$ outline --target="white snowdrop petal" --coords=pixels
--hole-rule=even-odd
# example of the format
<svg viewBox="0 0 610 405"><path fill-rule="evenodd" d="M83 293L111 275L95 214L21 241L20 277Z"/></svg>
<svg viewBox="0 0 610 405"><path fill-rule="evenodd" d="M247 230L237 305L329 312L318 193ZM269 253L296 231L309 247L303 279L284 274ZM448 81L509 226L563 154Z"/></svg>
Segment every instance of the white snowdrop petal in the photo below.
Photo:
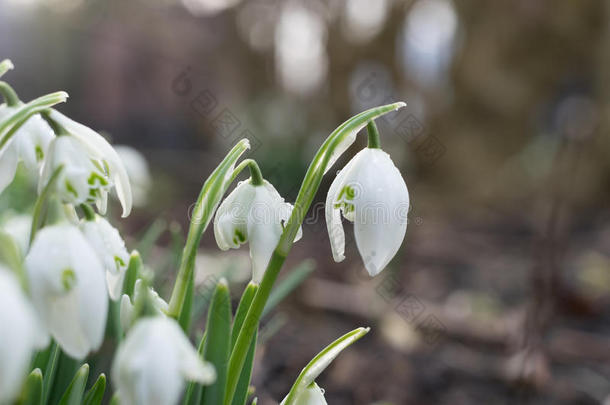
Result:
<svg viewBox="0 0 610 405"><path fill-rule="evenodd" d="M129 216L132 206L132 195L130 182L125 168L119 156L106 139L90 128L77 122L72 120L56 110L52 110L50 115L72 135L84 144L92 155L107 164L110 171L110 175L114 184L117 195L123 209L122 217Z"/></svg>
<svg viewBox="0 0 610 405"><path fill-rule="evenodd" d="M357 163L361 159L358 154L341 170L340 170L329 189L325 205L325 214L333 258L337 262L342 262L345 258L344 254L345 248L345 235L341 218L341 209L335 205L340 201L339 196L346 184L346 180Z"/></svg>
<svg viewBox="0 0 610 405"><path fill-rule="evenodd" d="M0 192L1 194L4 190L14 179L18 163L18 157L16 152L12 144L8 145L10 146L4 148L0 153Z"/></svg>
<svg viewBox="0 0 610 405"><path fill-rule="evenodd" d="M200 382L208 383L212 381L210 377L210 365L202 361L195 350L174 320L162 317L147 317L138 321L128 333L125 340L118 350L112 368L112 377L118 387L122 403L127 405L147 403L152 403L162 405L171 405L177 402L183 389L185 377L189 378L194 377Z"/></svg>
<svg viewBox="0 0 610 405"><path fill-rule="evenodd" d="M221 250L227 250L230 248L237 248L248 240L247 229L247 219L251 204L256 194L256 190L249 182L245 181L240 183L226 198L220 205L216 213L214 221L214 232L217 243Z"/></svg>
<svg viewBox="0 0 610 405"><path fill-rule="evenodd" d="M75 226L64 224L45 227L38 232L25 261L33 302L51 334L66 353L72 357L80 359L99 347L103 339L108 307L107 295L103 268L95 253L80 231Z"/></svg>
<svg viewBox="0 0 610 405"><path fill-rule="evenodd" d="M388 154L379 149L365 148L354 157L337 176L330 188L326 202L326 219L333 256L336 261L343 260L345 239L340 215L353 222L356 244L369 275L374 276L383 270L399 249L406 231L409 197L406 185L400 173L391 160Z"/></svg>
<svg viewBox="0 0 610 405"><path fill-rule="evenodd" d="M2 325L2 333L0 333L0 403L10 403L17 395L27 372L27 367L30 362L32 354L35 348L42 348L44 344L48 342L48 338L37 317L32 306L23 293L18 281L8 269L0 266L0 306L5 309L0 312L0 325Z"/></svg>

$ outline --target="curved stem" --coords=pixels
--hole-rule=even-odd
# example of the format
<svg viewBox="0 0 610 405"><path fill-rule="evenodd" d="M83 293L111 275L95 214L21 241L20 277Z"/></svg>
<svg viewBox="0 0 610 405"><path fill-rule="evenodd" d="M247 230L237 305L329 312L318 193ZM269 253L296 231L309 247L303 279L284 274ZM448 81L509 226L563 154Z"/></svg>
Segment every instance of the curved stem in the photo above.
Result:
<svg viewBox="0 0 610 405"><path fill-rule="evenodd" d="M380 138L378 130L376 125L374 121L372 119L367 125L368 139L368 143L367 147L370 148L375 148L379 149L380 147Z"/></svg>
<svg viewBox="0 0 610 405"><path fill-rule="evenodd" d="M214 212L226 190L233 173L235 162L249 147L249 142L245 139L237 143L206 181L203 186L192 213L186 244L183 250L180 266L169 303L167 314L175 319L179 319L182 310L190 280L193 275L197 250L200 240L210 221Z"/></svg>
<svg viewBox="0 0 610 405"><path fill-rule="evenodd" d="M0 81L0 93L4 98L8 107L15 107L19 105L20 101L16 93L12 87L7 83L3 81Z"/></svg>
<svg viewBox="0 0 610 405"><path fill-rule="evenodd" d="M256 161L252 159L245 159L235 168L230 180L229 183L232 183L246 166L248 167L250 172L251 180L252 185L256 186L263 185L264 181L261 171Z"/></svg>
<svg viewBox="0 0 610 405"><path fill-rule="evenodd" d="M301 225L318 189L329 162L334 153L350 134L356 133L370 121L380 116L403 107L405 103L394 103L365 111L351 118L338 127L325 141L320 148L309 167L294 205L294 208L270 260L258 290L247 314L233 351L230 357L226 392L224 405L231 405L238 380L242 370L252 337L257 329L260 318L270 293L285 260L293 244L298 230Z"/></svg>

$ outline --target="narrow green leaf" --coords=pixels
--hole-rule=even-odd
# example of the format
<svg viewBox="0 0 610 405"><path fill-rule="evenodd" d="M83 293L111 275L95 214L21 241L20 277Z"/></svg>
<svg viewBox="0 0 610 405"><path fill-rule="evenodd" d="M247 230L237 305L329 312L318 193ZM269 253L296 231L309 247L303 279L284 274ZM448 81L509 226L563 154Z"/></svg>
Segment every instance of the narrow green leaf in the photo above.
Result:
<svg viewBox="0 0 610 405"><path fill-rule="evenodd" d="M83 405L100 405L102 402L106 387L106 379L105 374L101 373L98 378L92 387L88 391L85 396L83 401Z"/></svg>
<svg viewBox="0 0 610 405"><path fill-rule="evenodd" d="M242 372L238 381L232 403L232 405L244 405L246 402L248 396L255 354L256 349L257 337L258 333L259 332L255 331L244 365Z"/></svg>
<svg viewBox="0 0 610 405"><path fill-rule="evenodd" d="M76 373L72 381L59 402L59 405L80 405L83 399L84 394L89 372L89 365L85 363L79 369Z"/></svg>
<svg viewBox="0 0 610 405"><path fill-rule="evenodd" d="M226 380L227 366L229 357L231 322L231 303L229 291L227 283L225 279L221 279L217 285L210 307L206 327L206 339L204 349L204 359L214 365L217 374L217 378L214 384L205 387L202 398L201 405L216 405L221 404L224 397Z"/></svg>
<svg viewBox="0 0 610 405"><path fill-rule="evenodd" d="M44 370L43 387L43 405L49 404L48 402L55 378L57 372L57 368L59 361L61 351L57 343L53 341L51 348L50 353L47 364Z"/></svg>
<svg viewBox="0 0 610 405"><path fill-rule="evenodd" d="M319 354L314 357L302 371L299 375L282 405L291 405L295 404L299 397L305 390L328 366L338 355L340 352L369 332L370 329L361 327L345 334L322 350Z"/></svg>
<svg viewBox="0 0 610 405"><path fill-rule="evenodd" d="M137 250L133 250L131 254L125 276L123 287L123 293L128 295L133 302L134 298L135 285L140 273L143 264L142 261L141 256Z"/></svg>
<svg viewBox="0 0 610 405"><path fill-rule="evenodd" d="M178 321L185 334L189 335L193 303L194 287L194 272L192 272L188 283L185 297L182 309L180 313Z"/></svg>
<svg viewBox="0 0 610 405"><path fill-rule="evenodd" d="M30 373L25 382L20 401L20 405L42 405L43 380L42 373L40 369L36 368Z"/></svg>
<svg viewBox="0 0 610 405"><path fill-rule="evenodd" d="M235 343L243 325L247 312L249 309L252 301L258 289L258 284L251 281L245 288L236 311L234 322L231 333L231 350L233 350Z"/></svg>
<svg viewBox="0 0 610 405"><path fill-rule="evenodd" d="M286 277L279 282L277 286L273 289L267 301L261 317L263 317L280 302L293 291L315 270L316 266L315 261L311 259L306 259L293 269L289 271Z"/></svg>

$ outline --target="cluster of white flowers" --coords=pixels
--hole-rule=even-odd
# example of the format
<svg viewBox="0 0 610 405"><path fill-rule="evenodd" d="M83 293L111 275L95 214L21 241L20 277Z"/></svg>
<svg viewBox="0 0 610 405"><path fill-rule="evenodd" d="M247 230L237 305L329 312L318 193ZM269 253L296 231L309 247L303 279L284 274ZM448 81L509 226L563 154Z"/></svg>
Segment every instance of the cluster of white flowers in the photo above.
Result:
<svg viewBox="0 0 610 405"><path fill-rule="evenodd" d="M123 217L129 215L132 207L132 194L128 172L117 152L100 134L50 108L44 115L34 114L0 147L0 194L14 181L18 166L22 163L30 177L38 183L39 201L44 197L58 201L69 214L41 226L32 226L32 217L22 214L5 219L1 231L14 243L21 258L15 269L0 264L0 403L10 403L18 397L34 352L49 346L51 339L70 357L81 361L103 344L109 310L109 299L115 301L122 297L124 280L130 257L120 233L104 217L109 191L115 191L123 210ZM124 404L158 403L171 404L176 402L185 379L207 384L214 380L214 368L203 361L175 321L164 317L141 317L137 322L129 296L123 295L121 323L132 328L117 352L112 373ZM122 155L129 154L136 163L132 172L143 188L148 181L146 162L131 149L122 147ZM24 103L13 101L13 105L0 104L0 125L7 124ZM138 280L133 300L149 299L138 292L142 280ZM157 306L166 308L167 304L155 293ZM79 206L87 213L79 220L76 211ZM89 204L95 204L101 215L95 214Z"/></svg>
<svg viewBox="0 0 610 405"><path fill-rule="evenodd" d="M81 361L102 346L112 305L120 314L119 323L125 337L116 352L111 374L121 404L175 404L181 397L186 380L208 385L214 383L217 372L212 364L205 362L183 331L182 307L187 288L175 287L189 277L179 273L169 306L150 285L149 276L138 271L139 255L128 251L119 231L105 218L109 193L114 192L120 203L123 217L129 216L133 201L129 170L139 187L145 188L150 181L144 160L132 150L122 148L120 154L98 133L51 108L30 114L24 124L22 119L29 104L23 104L5 82L0 82L0 91L8 103L0 105L0 194L11 184L21 162L38 186L38 194L32 216L12 216L0 228L0 242L6 245L0 251L0 403L16 401L35 352L54 343L68 356ZM302 237L302 213L295 210L262 175L255 161L248 159L235 169L235 163L248 145L243 140L227 157L206 183L200 199L207 204L201 211L204 225L196 235L189 234L183 260L189 266L187 247L193 251L215 211L214 232L219 249L226 250L249 243L252 271L252 286L268 293L271 287L263 288L263 282L273 283L283 260L270 272L272 260L284 240L290 246ZM375 276L385 268L398 251L406 232L409 196L405 182L388 155L378 147L378 139L353 158L337 175L328 191L325 214L334 261L344 260L345 240L341 216L354 223L357 247L370 275ZM313 381L339 352L369 330L361 328L341 338L305 372L282 403L313 405L326 404L323 391ZM355 139L355 130L325 156L325 173ZM242 182L220 203L229 184L248 163L251 173L250 179ZM262 310L266 300L254 292L247 316ZM247 347L240 343L251 330L231 337L236 347ZM311 197L305 207L306 212L320 181L306 191ZM223 402L231 404L233 392L228 392ZM56 213L45 215L55 203ZM0 75L8 69L6 61L0 70ZM226 368L226 364L215 364L217 369ZM310 168L319 168L320 158ZM120 156L131 162L125 166ZM369 121L362 119L360 128Z"/></svg>

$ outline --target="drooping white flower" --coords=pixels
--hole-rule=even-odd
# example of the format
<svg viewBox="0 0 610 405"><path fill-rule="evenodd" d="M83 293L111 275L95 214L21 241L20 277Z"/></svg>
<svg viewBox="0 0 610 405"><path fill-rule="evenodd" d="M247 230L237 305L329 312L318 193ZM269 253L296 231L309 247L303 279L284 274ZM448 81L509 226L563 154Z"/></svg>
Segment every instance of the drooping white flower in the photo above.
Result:
<svg viewBox="0 0 610 405"><path fill-rule="evenodd" d="M143 155L137 150L129 146L123 145L115 145L114 148L123 162L128 174L132 190L133 200L133 204L137 206L141 206L145 204L147 199L147 195L151 185L151 177L149 167L147 162Z"/></svg>
<svg viewBox="0 0 610 405"><path fill-rule="evenodd" d="M107 193L111 186L111 182L102 162L92 160L84 146L78 139L68 136L58 136L51 142L48 155L44 162L39 189L39 193L49 181L56 169L63 165L63 168L55 182L56 190L63 201L77 205L87 202L101 202L105 207Z"/></svg>
<svg viewBox="0 0 610 405"><path fill-rule="evenodd" d="M131 326L135 320L134 307L136 302L138 302L143 299L148 299L151 305L150 309L154 311L155 315L164 317L168 309L168 303L151 287L147 287L146 290L148 297L141 297L143 289L142 289L141 284L142 280L138 279L135 284L133 302L127 294L122 294L120 305L120 320L123 331L127 331Z"/></svg>
<svg viewBox="0 0 610 405"><path fill-rule="evenodd" d="M104 278L105 271L96 253L76 226L65 224L44 227L36 235L25 261L31 294L34 305L52 336L67 354L81 360L91 351L99 348L103 339L107 316L108 304L106 285Z"/></svg>
<svg viewBox="0 0 610 405"><path fill-rule="evenodd" d="M1 327L0 338L0 403L11 403L18 393L26 374L34 350L43 348L48 342L48 335L39 320L31 304L25 297L17 280L8 269L0 266L0 323Z"/></svg>
<svg viewBox="0 0 610 405"><path fill-rule="evenodd" d="M261 185L253 185L250 180L240 183L221 204L216 213L214 224L215 238L220 249L239 248L241 244L249 242L253 273L252 279L256 282L261 281L270 259L283 231L284 222L288 220L293 208L291 204L285 202L273 186L266 181ZM302 234L300 229L294 241L299 241Z"/></svg>
<svg viewBox="0 0 610 405"><path fill-rule="evenodd" d="M173 319L161 317L146 317L139 320L128 333L124 341L117 351L112 368L112 378L118 389L121 404L126 405L152 404L161 405L172 405L177 403L183 389L185 380L195 381L204 384L211 384L215 379L215 370L210 364L203 361L199 356L196 350Z"/></svg>
<svg viewBox="0 0 610 405"><path fill-rule="evenodd" d="M77 149L82 154L103 172L104 176L109 182L109 186L113 186L116 192L123 209L122 217L127 217L132 209L132 195L131 188L127 172L118 154L105 138L90 128L74 121L57 111L52 109L50 117L54 120L68 132L68 136L79 142ZM93 188L95 196L86 196L87 198L95 197L98 206L104 213L108 188L98 187ZM102 181L94 174L94 185L101 185ZM88 167L87 171L91 174L95 173L100 174L99 172L92 172ZM99 190L99 196L96 194ZM79 195L79 199L83 197Z"/></svg>
<svg viewBox="0 0 610 405"><path fill-rule="evenodd" d="M40 115L34 115L20 128L16 132L5 146L0 151L0 193L11 183L14 178L17 168L19 162L22 162L30 174L36 179L38 179L41 164L46 154L49 144L54 137L53 130ZM0 121L17 111L18 107L9 107L4 104L0 105Z"/></svg>
<svg viewBox="0 0 610 405"><path fill-rule="evenodd" d="M12 237L12 238L17 244L20 249L22 256L24 256L28 249L32 222L32 216L24 214L14 214L9 216L7 220L1 226L2 230Z"/></svg>
<svg viewBox="0 0 610 405"><path fill-rule="evenodd" d="M324 395L324 390L322 389L314 382L308 387L305 390L295 401L295 405L327 405ZM280 404L280 405L284 405L286 401L286 397Z"/></svg>
<svg viewBox="0 0 610 405"><path fill-rule="evenodd" d="M387 153L377 148L365 148L357 154L337 175L328 192L325 210L327 225L334 261L344 260L345 238L341 215L355 224L354 233L357 246L369 275L374 276L383 270L399 249L405 236L409 203L409 194L404 180Z"/></svg>
<svg viewBox="0 0 610 405"><path fill-rule="evenodd" d="M105 218L96 215L93 220L83 220L80 224L80 228L88 242L93 248L97 254L106 272L106 279L110 298L116 301L120 298L126 271L129 260L129 256L124 242L117 229L112 226Z"/></svg>

